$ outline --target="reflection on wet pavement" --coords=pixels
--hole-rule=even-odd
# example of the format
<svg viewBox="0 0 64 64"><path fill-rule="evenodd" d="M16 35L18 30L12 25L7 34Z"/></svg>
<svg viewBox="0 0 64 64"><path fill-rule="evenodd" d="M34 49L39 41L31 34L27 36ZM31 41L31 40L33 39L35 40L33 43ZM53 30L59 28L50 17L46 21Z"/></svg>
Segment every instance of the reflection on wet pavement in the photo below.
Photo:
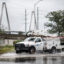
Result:
<svg viewBox="0 0 64 64"><path fill-rule="evenodd" d="M29 58L31 57L27 58L17 58L16 57L15 62L35 62L36 60L36 58L35 57Z"/></svg>
<svg viewBox="0 0 64 64"><path fill-rule="evenodd" d="M0 59L0 64L64 64L64 57L41 57L35 58L37 57L31 57L33 58L27 57L29 58L16 58L11 60L9 59L4 59L6 60Z"/></svg>

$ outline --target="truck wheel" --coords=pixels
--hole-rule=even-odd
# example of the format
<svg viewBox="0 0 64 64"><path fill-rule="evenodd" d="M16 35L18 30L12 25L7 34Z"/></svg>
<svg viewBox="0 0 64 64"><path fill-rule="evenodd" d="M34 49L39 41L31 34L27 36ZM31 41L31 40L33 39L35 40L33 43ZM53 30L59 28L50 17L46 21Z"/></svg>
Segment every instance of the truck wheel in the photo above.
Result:
<svg viewBox="0 0 64 64"><path fill-rule="evenodd" d="M53 54L56 53L56 48L52 48L52 52Z"/></svg>
<svg viewBox="0 0 64 64"><path fill-rule="evenodd" d="M34 47L30 47L29 49L29 53L32 54L36 53L35 52L35 48Z"/></svg>
<svg viewBox="0 0 64 64"><path fill-rule="evenodd" d="M16 53L20 53L21 52L16 50Z"/></svg>
<svg viewBox="0 0 64 64"><path fill-rule="evenodd" d="M58 49L57 52L60 53L63 51L60 49Z"/></svg>

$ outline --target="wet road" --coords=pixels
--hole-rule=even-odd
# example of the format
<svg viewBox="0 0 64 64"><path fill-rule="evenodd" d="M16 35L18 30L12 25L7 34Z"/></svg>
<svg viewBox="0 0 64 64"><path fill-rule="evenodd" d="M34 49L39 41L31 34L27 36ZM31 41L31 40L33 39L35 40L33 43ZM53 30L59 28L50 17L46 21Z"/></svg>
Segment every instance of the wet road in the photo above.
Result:
<svg viewBox="0 0 64 64"><path fill-rule="evenodd" d="M42 54L42 53L28 54L28 53L17 54L13 52L13 53L7 53L2 55L2 57L6 57L6 58L3 59L3 58L1 58L1 56L0 56L0 64L64 64L64 56L50 56L50 55L53 55L53 54ZM56 55L58 55L59 54L60 55L61 54L61 55L64 54L64 52L63 53L56 53ZM27 57L21 57L21 56L27 56ZM49 56L44 56L44 55L49 55ZM7 58L8 55L10 58ZM33 57L29 57L29 55ZM43 56L40 56L40 55L43 55ZM15 56L18 56L18 57L15 57ZM35 56L38 56L38 57L35 57ZM11 57L14 57L14 58L11 58ZM35 56L32 55L35 55ZM40 56L40 57L39 56Z"/></svg>
<svg viewBox="0 0 64 64"><path fill-rule="evenodd" d="M60 56L64 56L64 52L60 53L50 54L51 53L46 53L36 52L35 54L23 53L16 54L15 52L10 52L8 53L7 53L0 55L0 59L3 58L7 58L12 59L20 57L20 58L29 57L51 57L51 56L55 57L56 55L56 57Z"/></svg>
<svg viewBox="0 0 64 64"><path fill-rule="evenodd" d="M41 57L35 58L37 57L33 57L31 58L16 58L13 60L7 59L9 60L2 60L4 59L0 60L0 64L64 64L64 57Z"/></svg>

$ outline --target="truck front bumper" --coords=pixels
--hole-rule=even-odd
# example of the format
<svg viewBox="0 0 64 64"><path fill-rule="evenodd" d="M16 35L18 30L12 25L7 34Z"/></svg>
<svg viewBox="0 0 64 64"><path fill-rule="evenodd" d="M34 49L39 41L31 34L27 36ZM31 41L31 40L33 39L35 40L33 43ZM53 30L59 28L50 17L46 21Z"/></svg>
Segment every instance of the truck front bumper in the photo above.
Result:
<svg viewBox="0 0 64 64"><path fill-rule="evenodd" d="M29 47L25 47L25 45L23 44L16 44L15 46L15 50L20 51L28 51L29 49Z"/></svg>

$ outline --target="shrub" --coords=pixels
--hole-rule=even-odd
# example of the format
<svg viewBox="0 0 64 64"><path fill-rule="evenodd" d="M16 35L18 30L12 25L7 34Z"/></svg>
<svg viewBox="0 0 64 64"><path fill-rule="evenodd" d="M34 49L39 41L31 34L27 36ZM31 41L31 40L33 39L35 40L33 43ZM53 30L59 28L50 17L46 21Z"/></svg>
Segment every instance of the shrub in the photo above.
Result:
<svg viewBox="0 0 64 64"><path fill-rule="evenodd" d="M15 40L17 41L13 41L13 45L14 45L19 42L21 41L19 40Z"/></svg>

